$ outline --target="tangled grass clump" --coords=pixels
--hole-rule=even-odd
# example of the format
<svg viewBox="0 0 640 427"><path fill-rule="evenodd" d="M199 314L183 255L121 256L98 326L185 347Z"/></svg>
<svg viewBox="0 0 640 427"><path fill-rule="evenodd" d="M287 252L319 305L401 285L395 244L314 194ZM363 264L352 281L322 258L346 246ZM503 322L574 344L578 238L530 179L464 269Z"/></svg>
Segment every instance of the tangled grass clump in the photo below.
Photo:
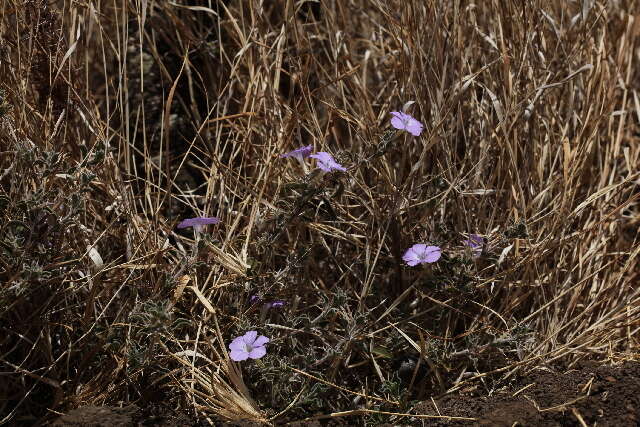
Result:
<svg viewBox="0 0 640 427"><path fill-rule="evenodd" d="M347 416L353 423L406 422L417 403L477 382L489 390L516 373L552 362L572 365L583 359L610 361L636 357L640 322L639 257L640 116L638 90L636 2L507 1L488 3L360 0L311 2L209 1L195 7L188 2L126 1L60 5L43 0L7 0L0 17L0 423L42 421L81 405L164 405L200 419L268 423ZM233 341L251 331L269 341Z"/></svg>

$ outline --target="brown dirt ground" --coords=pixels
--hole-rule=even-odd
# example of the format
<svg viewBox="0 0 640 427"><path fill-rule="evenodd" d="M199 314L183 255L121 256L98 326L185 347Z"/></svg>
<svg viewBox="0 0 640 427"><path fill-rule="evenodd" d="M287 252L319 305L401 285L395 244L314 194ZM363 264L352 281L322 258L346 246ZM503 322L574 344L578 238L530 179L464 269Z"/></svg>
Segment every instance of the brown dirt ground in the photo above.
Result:
<svg viewBox="0 0 640 427"><path fill-rule="evenodd" d="M427 420L422 425L437 426L472 425L501 427L524 426L640 426L640 362L627 362L619 367L587 364L561 374L550 369L537 369L522 377L490 396L483 395L480 389L468 388L466 393L445 396L436 402L438 409L442 415L477 418L475 422ZM424 414L438 414L432 402L424 402L418 411Z"/></svg>
<svg viewBox="0 0 640 427"><path fill-rule="evenodd" d="M134 405L130 405L122 408L105 406L87 406L78 408L71 411L54 421L51 425L59 427L132 427L130 426L169 427L203 426L208 425L203 423L184 414L177 414L167 408L156 406L147 406L143 410Z"/></svg>
<svg viewBox="0 0 640 427"><path fill-rule="evenodd" d="M413 413L475 418L477 421L468 421L421 419L404 419L400 425L431 426L456 426L467 425L500 427L529 426L613 426L617 427L640 426L640 362L627 362L620 366L598 366L588 363L563 373L547 369L538 369L518 378L489 396L479 387L468 387L460 393L445 396L436 401L437 410L431 401L426 401L416 407ZM198 425L197 421L183 415L153 415L134 406L124 408L94 407L79 408L56 420L53 425L60 426L177 426ZM362 421L351 418L319 422L315 421L312 425L360 425ZM218 423L220 426L237 424Z"/></svg>

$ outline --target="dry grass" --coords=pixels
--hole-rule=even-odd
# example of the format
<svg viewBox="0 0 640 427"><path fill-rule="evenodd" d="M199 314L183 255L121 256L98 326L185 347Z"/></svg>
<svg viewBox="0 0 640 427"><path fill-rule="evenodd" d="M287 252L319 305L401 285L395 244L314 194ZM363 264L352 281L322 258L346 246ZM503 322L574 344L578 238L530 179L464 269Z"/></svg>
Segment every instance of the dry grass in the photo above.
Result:
<svg viewBox="0 0 640 427"><path fill-rule="evenodd" d="M570 364L582 359L617 360L637 356L640 323L639 242L640 73L637 67L639 26L636 1L498 1L474 4L463 1L205 1L201 2L8 0L0 5L0 192L0 327L0 401L4 422L48 417L82 404L163 403L206 419L293 420L337 411L375 422L411 411L412 403L480 380L488 390L516 371L554 362ZM231 339L251 328L271 338L267 356L258 362L231 363L226 348ZM345 174L308 175L313 165L277 156L305 144L333 153L349 170ZM402 266L402 251L421 240L442 246L446 256L431 267ZM413 99L409 112L426 125L421 137L388 133L390 113ZM180 219L203 214L223 219L197 240L174 227ZM490 244L483 256L473 261L459 243L468 232L484 235ZM249 302L251 295L288 302L280 311Z"/></svg>

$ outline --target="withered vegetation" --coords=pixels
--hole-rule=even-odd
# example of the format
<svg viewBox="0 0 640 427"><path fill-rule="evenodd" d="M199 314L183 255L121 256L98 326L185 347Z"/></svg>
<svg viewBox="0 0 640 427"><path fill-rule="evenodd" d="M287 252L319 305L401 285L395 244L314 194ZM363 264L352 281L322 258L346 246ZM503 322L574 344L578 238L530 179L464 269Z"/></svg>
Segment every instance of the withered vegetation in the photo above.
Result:
<svg viewBox="0 0 640 427"><path fill-rule="evenodd" d="M164 405L202 420L278 422L340 415L353 422L405 421L417 402L476 383L489 392L529 368L589 359L610 362L636 358L640 326L639 223L640 91L638 1L507 0L498 2L345 0L308 1L210 0L201 2L144 0L90 1L5 0L0 9L0 422L30 422L47 419L82 405ZM231 339L253 329L270 338L267 355L258 361L231 362L227 350ZM311 162L277 156L307 144L330 153L349 171L319 175ZM437 263L410 268L402 263L403 251L419 241L440 246L444 255ZM390 114L410 101L408 112L426 125L420 137L390 130ZM216 215L223 221L199 234L175 229L180 219ZM460 242L473 232L487 241L481 257L473 258ZM272 300L285 301L284 307L268 307Z"/></svg>

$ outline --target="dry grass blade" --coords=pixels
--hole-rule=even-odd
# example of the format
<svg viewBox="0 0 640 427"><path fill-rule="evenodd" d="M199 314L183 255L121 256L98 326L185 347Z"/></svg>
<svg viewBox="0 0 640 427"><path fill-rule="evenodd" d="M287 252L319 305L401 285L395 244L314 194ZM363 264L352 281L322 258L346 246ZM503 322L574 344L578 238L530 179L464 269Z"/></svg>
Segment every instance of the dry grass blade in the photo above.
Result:
<svg viewBox="0 0 640 427"><path fill-rule="evenodd" d="M197 5L182 1L53 2L42 0L7 0L0 5L0 403L4 422L49 422L55 415L83 405L137 404L145 417L172 411L212 423L247 420L263 423L346 416L363 424L392 423L415 411L395 412L396 405L437 397L475 383L492 392L495 384L539 365L558 363L571 367L586 359L600 361L637 360L640 330L640 115L637 0L604 1L508 0L498 2L341 0L307 1L210 0ZM411 267L402 256L416 243L441 247L439 260ZM324 173L318 159L282 155L309 145L312 153L327 153L346 170ZM408 113L424 126L419 135L391 126L391 111ZM251 330L270 339L265 345L234 350L229 343ZM183 219L216 216L221 222L191 229L176 228ZM571 420L590 425L589 415L576 409ZM240 352L250 359L234 363Z"/></svg>

